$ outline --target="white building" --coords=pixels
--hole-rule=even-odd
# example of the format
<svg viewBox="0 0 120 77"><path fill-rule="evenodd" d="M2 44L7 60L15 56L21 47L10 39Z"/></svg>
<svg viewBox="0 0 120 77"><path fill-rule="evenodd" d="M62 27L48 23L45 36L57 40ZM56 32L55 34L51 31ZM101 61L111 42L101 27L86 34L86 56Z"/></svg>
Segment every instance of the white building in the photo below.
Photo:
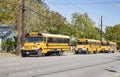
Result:
<svg viewBox="0 0 120 77"><path fill-rule="evenodd" d="M2 50L2 42L8 38L9 36L10 38L11 32L11 27L9 26L5 26L1 24L0 25L0 50Z"/></svg>

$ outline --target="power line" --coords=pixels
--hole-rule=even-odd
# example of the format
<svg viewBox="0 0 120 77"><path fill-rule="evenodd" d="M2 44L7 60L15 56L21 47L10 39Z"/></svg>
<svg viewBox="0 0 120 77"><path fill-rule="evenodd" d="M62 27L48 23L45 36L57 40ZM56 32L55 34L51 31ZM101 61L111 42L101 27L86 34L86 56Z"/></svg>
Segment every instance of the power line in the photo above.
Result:
<svg viewBox="0 0 120 77"><path fill-rule="evenodd" d="M102 16L88 11L84 9L79 7L80 9L89 14L93 15L97 17L98 17ZM108 18L105 16L104 17L109 23L114 24L113 21L112 21ZM77 6L73 5L71 6L74 6L76 9L76 7L79 8ZM71 2L69 2L67 1L69 5ZM120 3L120 1L115 1L118 2ZM104 25L102 26L107 26L105 25ZM111 3L110 1L109 3ZM107 3L107 2L106 1L106 3Z"/></svg>
<svg viewBox="0 0 120 77"><path fill-rule="evenodd" d="M85 12L92 15L96 16L97 18L101 16L101 15L96 14L88 11L84 9L79 7L79 10L80 9ZM77 7L78 8L77 6L73 5L72 6L76 8ZM66 1L69 3L72 3L70 2Z"/></svg>
<svg viewBox="0 0 120 77"><path fill-rule="evenodd" d="M98 16L102 16L88 11L84 9L79 7L79 9L80 9L87 13L94 15L98 17ZM72 4L70 3L72 2L68 1L67 0L68 4ZM74 6L73 4L72 6L76 8L75 4ZM78 7L77 6L77 8L78 8Z"/></svg>
<svg viewBox="0 0 120 77"><path fill-rule="evenodd" d="M27 6L25 6L25 8L39 15L40 16L41 16L47 19L51 19L49 17L45 16L34 10Z"/></svg>

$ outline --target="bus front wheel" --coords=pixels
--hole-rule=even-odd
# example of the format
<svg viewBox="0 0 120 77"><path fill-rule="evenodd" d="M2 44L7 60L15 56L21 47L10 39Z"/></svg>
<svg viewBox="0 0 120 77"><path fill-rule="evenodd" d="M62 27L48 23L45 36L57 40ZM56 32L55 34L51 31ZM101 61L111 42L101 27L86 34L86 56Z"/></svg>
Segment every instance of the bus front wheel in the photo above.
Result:
<svg viewBox="0 0 120 77"><path fill-rule="evenodd" d="M22 53L21 55L22 57L26 57L26 55Z"/></svg>
<svg viewBox="0 0 120 77"><path fill-rule="evenodd" d="M78 51L74 51L73 55L74 54L78 54Z"/></svg>

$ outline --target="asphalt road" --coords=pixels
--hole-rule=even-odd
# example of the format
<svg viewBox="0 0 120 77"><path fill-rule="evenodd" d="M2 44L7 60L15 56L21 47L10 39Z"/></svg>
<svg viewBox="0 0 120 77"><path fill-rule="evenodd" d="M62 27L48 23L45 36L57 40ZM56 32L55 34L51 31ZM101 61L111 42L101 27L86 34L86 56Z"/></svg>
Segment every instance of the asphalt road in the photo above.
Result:
<svg viewBox="0 0 120 77"><path fill-rule="evenodd" d="M111 53L107 54L99 54L81 55L75 55L59 56L41 57L27 57L23 58L19 57L5 58L0 58L0 77L118 77L118 76L120 73L120 53Z"/></svg>

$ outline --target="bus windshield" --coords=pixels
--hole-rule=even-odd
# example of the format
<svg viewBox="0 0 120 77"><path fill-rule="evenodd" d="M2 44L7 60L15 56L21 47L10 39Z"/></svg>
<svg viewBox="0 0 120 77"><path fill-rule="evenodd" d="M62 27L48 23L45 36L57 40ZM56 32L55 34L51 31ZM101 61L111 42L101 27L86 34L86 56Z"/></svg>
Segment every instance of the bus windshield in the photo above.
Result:
<svg viewBox="0 0 120 77"><path fill-rule="evenodd" d="M41 37L27 37L25 38L26 42L42 42L43 40L43 38Z"/></svg>
<svg viewBox="0 0 120 77"><path fill-rule="evenodd" d="M110 44L100 44L103 46L110 46Z"/></svg>
<svg viewBox="0 0 120 77"><path fill-rule="evenodd" d="M76 42L80 45L87 45L89 43L87 42Z"/></svg>

